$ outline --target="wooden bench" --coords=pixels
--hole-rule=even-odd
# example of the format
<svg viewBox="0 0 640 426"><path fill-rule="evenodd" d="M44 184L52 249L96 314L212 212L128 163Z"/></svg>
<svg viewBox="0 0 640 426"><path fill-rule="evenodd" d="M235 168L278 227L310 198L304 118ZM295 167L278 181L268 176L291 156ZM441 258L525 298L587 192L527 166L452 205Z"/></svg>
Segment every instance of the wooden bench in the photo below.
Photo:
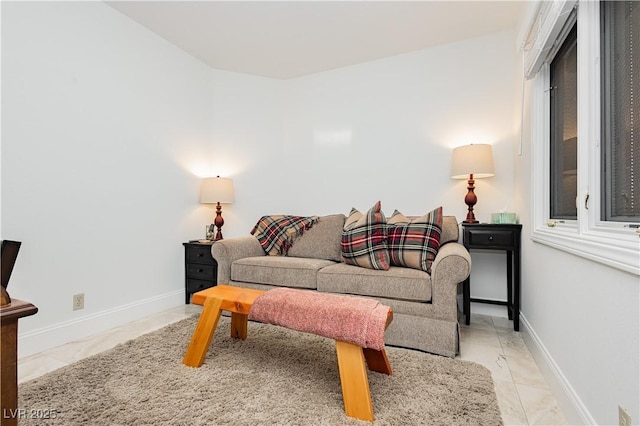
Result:
<svg viewBox="0 0 640 426"><path fill-rule="evenodd" d="M220 285L195 293L192 298L192 303L204 306L191 340L184 357L183 364L192 367L200 367L203 363L221 314L223 310L231 312L231 337L244 340L247 336L247 325L249 313L254 302L265 291L224 285ZM336 350L345 411L347 416L369 421L374 421L374 415L369 386L366 365L371 370L390 375L392 373L390 364L384 349L378 350L363 347L346 341L336 340ZM389 308L385 328L391 323L393 316Z"/></svg>

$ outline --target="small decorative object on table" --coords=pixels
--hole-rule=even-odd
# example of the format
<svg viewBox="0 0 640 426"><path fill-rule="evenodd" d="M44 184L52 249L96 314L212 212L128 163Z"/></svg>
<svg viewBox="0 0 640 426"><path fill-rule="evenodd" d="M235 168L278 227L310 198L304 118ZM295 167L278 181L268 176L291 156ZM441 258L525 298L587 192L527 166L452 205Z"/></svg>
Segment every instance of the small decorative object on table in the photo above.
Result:
<svg viewBox="0 0 640 426"><path fill-rule="evenodd" d="M185 250L185 304L189 304L191 296L195 292L215 286L217 283L217 263L211 254L211 248L214 241L195 240L183 243Z"/></svg>
<svg viewBox="0 0 640 426"><path fill-rule="evenodd" d="M214 240L215 232L215 228L214 224L210 224L205 226L205 240L198 240L201 242L205 242L212 241Z"/></svg>
<svg viewBox="0 0 640 426"><path fill-rule="evenodd" d="M518 222L517 214L508 212L501 212L497 213L491 213L491 223L496 224L517 224Z"/></svg>

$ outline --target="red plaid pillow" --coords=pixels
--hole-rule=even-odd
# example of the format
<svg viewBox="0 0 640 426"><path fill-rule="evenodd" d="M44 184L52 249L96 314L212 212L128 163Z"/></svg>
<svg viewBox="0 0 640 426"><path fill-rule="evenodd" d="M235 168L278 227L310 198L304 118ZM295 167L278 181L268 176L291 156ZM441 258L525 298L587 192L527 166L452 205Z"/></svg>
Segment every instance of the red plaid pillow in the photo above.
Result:
<svg viewBox="0 0 640 426"><path fill-rule="evenodd" d="M431 265L437 254L440 244L440 239L442 231L442 207L439 207L419 218L410 220L396 210L388 222L388 237L387 241L390 259L392 265L400 266L431 272Z"/></svg>
<svg viewBox="0 0 640 426"><path fill-rule="evenodd" d="M384 270L388 270L390 266L389 256L386 243L387 235L387 230L386 219L384 215L381 211L381 203L378 202L364 215L354 208L352 208L351 212L345 223L344 229L342 234L341 245L342 256L345 263L371 269Z"/></svg>

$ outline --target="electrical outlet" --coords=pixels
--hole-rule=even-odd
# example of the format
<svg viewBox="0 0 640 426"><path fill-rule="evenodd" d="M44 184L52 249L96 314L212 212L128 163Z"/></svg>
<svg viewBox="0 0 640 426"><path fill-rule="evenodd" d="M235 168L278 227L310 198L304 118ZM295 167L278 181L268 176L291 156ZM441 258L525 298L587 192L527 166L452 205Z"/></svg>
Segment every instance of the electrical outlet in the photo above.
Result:
<svg viewBox="0 0 640 426"><path fill-rule="evenodd" d="M632 426L632 420L630 415L623 407L619 405L618 409L619 413L619 425L622 426Z"/></svg>
<svg viewBox="0 0 640 426"><path fill-rule="evenodd" d="M77 294L73 295L73 310L79 310L84 308L84 293L79 293L81 294Z"/></svg>

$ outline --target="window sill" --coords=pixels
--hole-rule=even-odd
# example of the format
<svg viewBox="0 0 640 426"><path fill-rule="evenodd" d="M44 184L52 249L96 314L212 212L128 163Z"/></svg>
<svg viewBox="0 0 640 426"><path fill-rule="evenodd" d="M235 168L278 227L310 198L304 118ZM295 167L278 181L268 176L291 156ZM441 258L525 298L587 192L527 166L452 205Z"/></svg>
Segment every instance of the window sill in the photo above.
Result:
<svg viewBox="0 0 640 426"><path fill-rule="evenodd" d="M534 230L531 236L533 241L612 267L635 275L640 277L640 240L636 234L631 238L621 238L617 235L610 235L605 233L601 235L589 234L579 234L576 228L564 229L540 227Z"/></svg>

